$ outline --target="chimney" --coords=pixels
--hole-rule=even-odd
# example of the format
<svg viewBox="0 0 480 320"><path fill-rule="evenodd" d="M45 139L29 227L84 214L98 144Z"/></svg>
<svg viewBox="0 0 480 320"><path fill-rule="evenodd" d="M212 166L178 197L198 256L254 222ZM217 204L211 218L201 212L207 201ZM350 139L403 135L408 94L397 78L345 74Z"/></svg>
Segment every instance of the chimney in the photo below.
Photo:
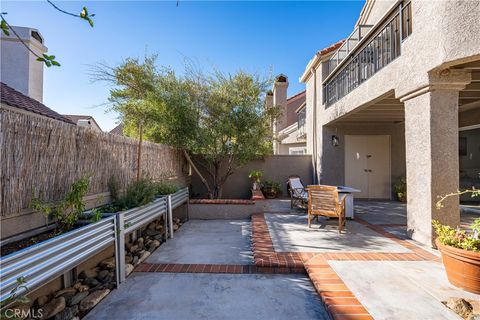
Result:
<svg viewBox="0 0 480 320"><path fill-rule="evenodd" d="M38 30L31 28L25 27L11 26L14 30L23 41L25 46L15 35L11 29L9 37L2 32L0 37L1 57L1 65L0 80L4 83L18 91L40 102L43 102L43 69L44 65L42 62L36 61L37 57L26 48L25 45L39 56L45 53L47 49L44 45L44 40Z"/></svg>
<svg viewBox="0 0 480 320"><path fill-rule="evenodd" d="M281 130L286 127L287 119L287 97L288 79L285 75L281 74L276 77L274 84L273 91L273 105L280 108L281 114L276 123L276 130L277 132Z"/></svg>

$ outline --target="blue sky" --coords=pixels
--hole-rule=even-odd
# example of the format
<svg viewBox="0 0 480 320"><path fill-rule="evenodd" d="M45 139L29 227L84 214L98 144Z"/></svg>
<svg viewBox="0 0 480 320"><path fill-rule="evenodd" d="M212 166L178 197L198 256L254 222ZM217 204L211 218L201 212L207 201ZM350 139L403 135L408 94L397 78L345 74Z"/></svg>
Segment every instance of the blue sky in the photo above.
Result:
<svg viewBox="0 0 480 320"><path fill-rule="evenodd" d="M61 14L44 1L2 1L2 12L8 12L7 18L10 24L38 28L43 35L50 54L54 54L62 65L60 68L45 68L44 83L44 104L62 114L86 114L93 115L103 130L111 130L117 122L115 114L105 112L110 87L103 83L92 83L88 73L90 66L100 62L115 66L127 57L143 57L145 52L158 54L158 64L170 66L181 73L185 58L193 59L207 71L213 67L225 72L232 72L241 69L265 75L283 73L289 77L289 96L305 88L298 80L308 62L317 51L349 35L353 28L363 5L364 1L255 2L181 1L177 8L175 1L148 1L144 2L114 1L84 1L54 2L68 11L79 12L84 4L94 14L95 28L90 28L85 21Z"/></svg>

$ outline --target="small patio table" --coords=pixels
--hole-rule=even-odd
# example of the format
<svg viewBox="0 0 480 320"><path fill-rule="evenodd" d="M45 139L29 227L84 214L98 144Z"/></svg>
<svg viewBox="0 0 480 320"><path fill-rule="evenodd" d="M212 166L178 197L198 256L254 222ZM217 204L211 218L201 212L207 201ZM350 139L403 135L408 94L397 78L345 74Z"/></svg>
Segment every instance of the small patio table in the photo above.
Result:
<svg viewBox="0 0 480 320"><path fill-rule="evenodd" d="M345 186L337 186L338 193L340 194L344 194L346 195L345 204L345 217L347 218L354 219L354 198L353 193L357 193L362 192L359 190L351 187Z"/></svg>

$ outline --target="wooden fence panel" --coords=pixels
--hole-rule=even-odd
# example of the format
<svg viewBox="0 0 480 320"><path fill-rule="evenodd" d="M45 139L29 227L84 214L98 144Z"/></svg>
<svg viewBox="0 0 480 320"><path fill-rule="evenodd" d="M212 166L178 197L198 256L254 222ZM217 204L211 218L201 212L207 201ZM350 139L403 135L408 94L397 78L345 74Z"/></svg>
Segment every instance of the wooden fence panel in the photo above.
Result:
<svg viewBox="0 0 480 320"><path fill-rule="evenodd" d="M136 179L137 157L137 140L80 127L55 120L16 112L0 108L0 217L16 214L29 207L33 194L45 201L57 201L62 199L74 181L88 174L91 175L89 194L108 192L108 181L113 176L118 180L120 187L124 188ZM143 142L141 168L143 173L156 180L179 178L185 175L186 164L183 155L180 151L165 145Z"/></svg>

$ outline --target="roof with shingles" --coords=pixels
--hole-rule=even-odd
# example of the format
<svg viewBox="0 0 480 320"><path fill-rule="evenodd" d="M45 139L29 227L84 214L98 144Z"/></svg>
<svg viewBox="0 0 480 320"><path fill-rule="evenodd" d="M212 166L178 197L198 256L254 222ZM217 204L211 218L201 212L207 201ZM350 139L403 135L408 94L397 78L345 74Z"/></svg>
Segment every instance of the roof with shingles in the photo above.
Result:
<svg viewBox="0 0 480 320"><path fill-rule="evenodd" d="M29 97L5 84L6 83L1 82L0 102L12 107L44 116L50 118L65 122L70 124L74 124L71 120L65 117L44 105L44 104L34 99Z"/></svg>

